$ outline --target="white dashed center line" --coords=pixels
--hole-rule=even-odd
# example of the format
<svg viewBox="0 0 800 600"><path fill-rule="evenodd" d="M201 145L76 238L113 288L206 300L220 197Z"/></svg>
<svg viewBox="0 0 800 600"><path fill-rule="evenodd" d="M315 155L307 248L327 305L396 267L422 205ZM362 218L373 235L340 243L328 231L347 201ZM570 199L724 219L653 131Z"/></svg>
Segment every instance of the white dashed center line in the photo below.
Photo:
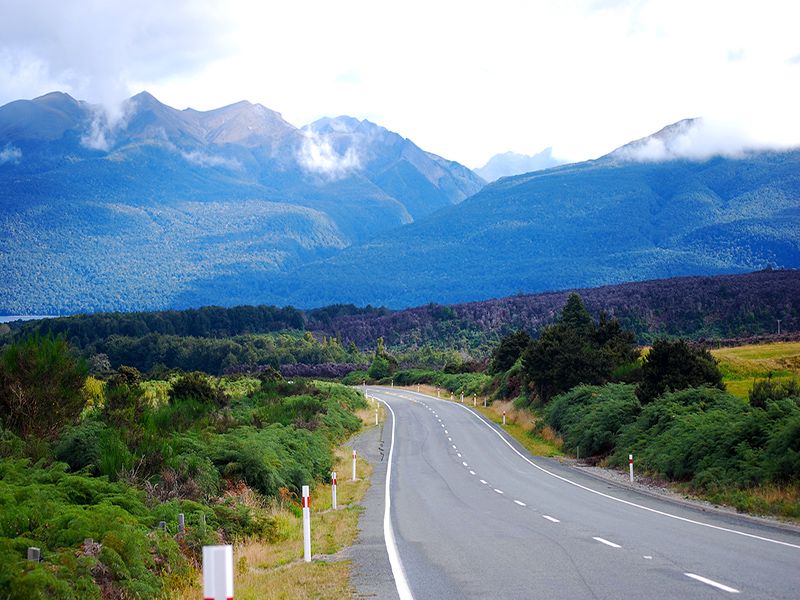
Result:
<svg viewBox="0 0 800 600"><path fill-rule="evenodd" d="M487 482L485 480L481 479L480 480L480 481L482 484L487 485Z"/></svg>
<svg viewBox="0 0 800 600"><path fill-rule="evenodd" d="M560 520L555 518L548 515L542 515L543 518L554 523L559 523L560 521Z"/></svg>
<svg viewBox="0 0 800 600"><path fill-rule="evenodd" d="M469 465L467 463L462 461L462 465L466 467Z"/></svg>
<svg viewBox="0 0 800 600"><path fill-rule="evenodd" d="M621 548L621 546L617 544L604 539L599 537L593 537L593 539L599 542L609 546L613 548Z"/></svg>
<svg viewBox="0 0 800 600"><path fill-rule="evenodd" d="M503 491L496 488L495 487L494 491L499 494L504 494L504 492Z"/></svg>
<svg viewBox="0 0 800 600"><path fill-rule="evenodd" d="M686 576L726 592L733 593L740 593L740 591L736 589L704 577L691 573L684 573Z"/></svg>
<svg viewBox="0 0 800 600"><path fill-rule="evenodd" d="M526 504L518 500L514 500L514 502L520 506L525 507L526 505Z"/></svg>
<svg viewBox="0 0 800 600"><path fill-rule="evenodd" d="M470 472L469 470L470 474L474 476L475 475L477 474L474 471L470 470Z"/></svg>

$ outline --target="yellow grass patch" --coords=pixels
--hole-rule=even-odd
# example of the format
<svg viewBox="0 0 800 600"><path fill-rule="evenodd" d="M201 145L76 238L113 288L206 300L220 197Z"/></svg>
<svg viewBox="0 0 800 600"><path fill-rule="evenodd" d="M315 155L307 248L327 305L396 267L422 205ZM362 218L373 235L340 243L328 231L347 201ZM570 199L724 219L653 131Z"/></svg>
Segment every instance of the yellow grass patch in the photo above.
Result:
<svg viewBox="0 0 800 600"><path fill-rule="evenodd" d="M747 398L754 381L772 376L773 380L788 380L794 378L800 378L800 342L779 342L775 343L751 345L711 350L712 354L719 362L719 367L723 375L726 386L729 392L739 397Z"/></svg>

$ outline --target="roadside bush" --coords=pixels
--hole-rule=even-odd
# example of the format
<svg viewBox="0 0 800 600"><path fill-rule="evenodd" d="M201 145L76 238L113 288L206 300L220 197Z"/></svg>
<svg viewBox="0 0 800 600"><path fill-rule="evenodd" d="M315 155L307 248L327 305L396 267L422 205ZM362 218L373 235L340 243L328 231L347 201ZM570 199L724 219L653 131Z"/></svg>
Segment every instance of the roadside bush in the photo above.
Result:
<svg viewBox="0 0 800 600"><path fill-rule="evenodd" d="M579 386L568 392L553 398L544 411L545 422L562 435L566 448L576 451L579 447L581 455L586 456L606 455L613 450L622 427L636 419L641 407L635 395L634 386L619 384L607 384L603 386Z"/></svg>
<svg viewBox="0 0 800 600"><path fill-rule="evenodd" d="M689 345L685 340L677 340L659 339L654 342L651 350L643 360L641 374L642 379L636 391L638 399L644 404L651 402L664 393L702 386L710 386L723 390L722 376L717 365L717 362L707 349Z"/></svg>
<svg viewBox="0 0 800 600"><path fill-rule="evenodd" d="M77 359L72 355L64 338L35 335L7 346L0 357L0 419L5 427L25 437L30 435L51 439L57 436L64 426L77 422L86 402L81 391L85 383L88 370L84 362Z"/></svg>
<svg viewBox="0 0 800 600"><path fill-rule="evenodd" d="M623 430L616 450L609 463L621 466L627 462L627 453L633 452L642 468L672 479L691 482L699 490L713 490L729 486L746 487L771 482L783 482L800 479L800 408L791 400L768 402L766 410L752 407L741 400L715 388L694 388L667 394L645 406L639 418Z"/></svg>

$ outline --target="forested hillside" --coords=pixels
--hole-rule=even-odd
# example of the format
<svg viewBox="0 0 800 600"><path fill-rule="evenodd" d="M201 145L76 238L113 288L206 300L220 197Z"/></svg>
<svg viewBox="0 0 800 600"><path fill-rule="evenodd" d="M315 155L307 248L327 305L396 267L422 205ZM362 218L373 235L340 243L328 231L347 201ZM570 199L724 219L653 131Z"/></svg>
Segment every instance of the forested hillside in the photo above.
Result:
<svg viewBox="0 0 800 600"><path fill-rule="evenodd" d="M110 313L72 316L14 325L14 335L49 332L62 335L87 355L106 354L114 367L124 363L148 371L154 368L200 369L216 374L241 365L269 364L275 367L291 364L319 365L329 363L359 365L367 361L379 337L394 351L408 352L404 360L422 365L453 361L440 353L462 353L462 359L485 358L503 335L521 328L535 335L556 317L571 291L562 291L448 306L433 304L397 312L382 308L337 305L309 311L264 306L227 308L214 307L153 313ZM742 275L666 279L578 290L590 312L595 316L604 311L617 318L643 344L660 335L719 340L775 334L779 318L784 336L800 330L800 271L764 271Z"/></svg>

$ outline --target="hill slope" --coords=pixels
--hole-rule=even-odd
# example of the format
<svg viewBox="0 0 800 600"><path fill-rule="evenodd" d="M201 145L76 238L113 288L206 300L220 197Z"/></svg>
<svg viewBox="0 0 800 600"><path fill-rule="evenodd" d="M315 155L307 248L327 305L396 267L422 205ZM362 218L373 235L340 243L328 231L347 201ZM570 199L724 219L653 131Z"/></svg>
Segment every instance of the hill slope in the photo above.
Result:
<svg viewBox="0 0 800 600"><path fill-rule="evenodd" d="M319 122L299 130L265 106L242 102L211 111L175 110L144 92L127 101L124 115L112 122L101 109L58 92L0 106L0 272L0 313L53 313L85 310L155 308L202 303L191 294L203 281L222 277L239 281L285 271L310 260L322 258L384 230L398 226L458 202L480 189L485 182L464 167L419 149L412 142L371 123L346 117ZM227 303L226 290L217 288L210 293L215 303Z"/></svg>

